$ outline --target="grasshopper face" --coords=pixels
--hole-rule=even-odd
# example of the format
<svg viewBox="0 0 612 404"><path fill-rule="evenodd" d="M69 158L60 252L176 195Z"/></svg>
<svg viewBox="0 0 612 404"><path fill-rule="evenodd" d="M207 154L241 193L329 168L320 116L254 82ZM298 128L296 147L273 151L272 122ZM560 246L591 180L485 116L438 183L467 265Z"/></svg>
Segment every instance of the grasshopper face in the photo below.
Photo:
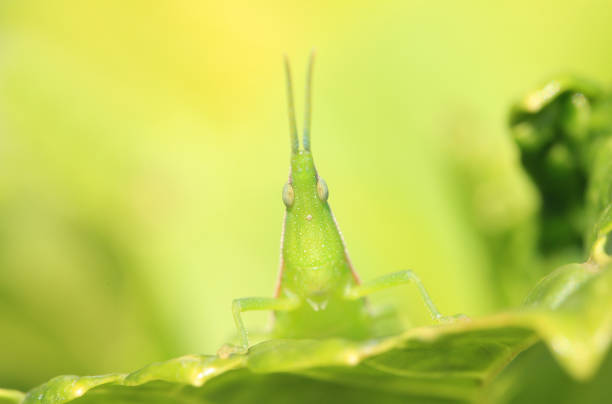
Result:
<svg viewBox="0 0 612 404"><path fill-rule="evenodd" d="M283 286L287 286L291 290L302 290L301 296L309 296L316 301L324 301L326 294L338 291L351 279L348 266L343 242L327 200L328 196L327 184L317 175L311 151L301 150L291 155L291 174L283 192L283 200L286 206L285 224L282 255L283 259ZM297 283L302 286L297 289Z"/></svg>

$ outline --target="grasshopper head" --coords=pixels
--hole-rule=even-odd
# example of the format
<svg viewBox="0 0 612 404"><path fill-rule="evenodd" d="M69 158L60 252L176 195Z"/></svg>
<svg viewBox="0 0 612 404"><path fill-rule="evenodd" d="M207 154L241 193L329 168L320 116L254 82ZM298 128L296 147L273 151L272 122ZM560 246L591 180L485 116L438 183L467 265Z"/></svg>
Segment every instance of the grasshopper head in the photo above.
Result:
<svg viewBox="0 0 612 404"><path fill-rule="evenodd" d="M310 148L310 109L312 70L314 55L313 51L309 61L306 86L306 97L305 106L304 129L302 148L300 148L295 117L290 70L288 61L285 56L285 67L287 78L287 87L291 133L291 169L288 181L283 190L283 198L288 214L298 214L306 222L310 222L319 214L321 209L328 208L327 204L328 190L325 181L318 176Z"/></svg>
<svg viewBox="0 0 612 404"><path fill-rule="evenodd" d="M283 201L289 213L295 214L302 213L304 221L311 222L321 209L327 208L328 190L326 182L319 176L314 165L313 157L311 152L306 150L301 150L291 155L291 170L289 178L283 189Z"/></svg>
<svg viewBox="0 0 612 404"><path fill-rule="evenodd" d="M283 254L285 273L292 283L299 284L299 289L317 301L324 302L330 290L335 289L344 281L348 273L344 245L328 203L328 189L324 180L318 175L310 148L310 112L311 82L313 58L311 55L308 71L306 89L306 110L304 122L304 132L301 148L298 138L294 110L289 67L286 58L285 63L287 76L289 111L291 134L291 168L289 178L283 189L283 201L286 207L283 247Z"/></svg>

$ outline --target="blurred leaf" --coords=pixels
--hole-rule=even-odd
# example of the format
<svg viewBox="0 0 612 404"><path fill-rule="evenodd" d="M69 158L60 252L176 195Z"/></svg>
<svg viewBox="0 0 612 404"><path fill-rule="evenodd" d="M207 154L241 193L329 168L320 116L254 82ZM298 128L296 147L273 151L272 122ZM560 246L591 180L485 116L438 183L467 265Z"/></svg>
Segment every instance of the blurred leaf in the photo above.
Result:
<svg viewBox="0 0 612 404"><path fill-rule="evenodd" d="M484 248L491 280L489 288L494 291L500 307L516 307L524 298L529 289L543 276L549 272L539 266L537 250L539 196L536 188L522 170L518 154L515 149L492 144L493 140L478 135L479 131L470 124L462 120L452 128L453 137L445 156L453 176L449 185L454 187L467 218L470 228Z"/></svg>
<svg viewBox="0 0 612 404"><path fill-rule="evenodd" d="M569 404L575 403L586 404L598 404L608 402L612 392L612 385L610 381L612 377L612 355L608 354L601 368L593 378L587 381L578 381L572 378L559 367L549 352L543 344L538 344L526 352L517 357L500 375L491 386L483 391L482 402L511 404L544 403Z"/></svg>
<svg viewBox="0 0 612 404"><path fill-rule="evenodd" d="M19 391L4 389L0 389L0 404L10 404L17 403L21 402L24 398L25 394Z"/></svg>
<svg viewBox="0 0 612 404"><path fill-rule="evenodd" d="M612 140L611 97L592 82L572 76L563 76L552 80L523 97L511 110L510 120L513 136L521 151L521 160L525 169L538 188L542 201L539 248L545 255L558 254L568 249L581 249L585 247L589 253L594 242L603 236L600 232L610 221L605 220L606 210L612 201Z"/></svg>
<svg viewBox="0 0 612 404"><path fill-rule="evenodd" d="M542 280L527 298L526 307L534 310L537 318L532 325L542 337L562 366L577 379L587 379L593 375L607 351L612 335L612 272L609 268L602 271L593 262L583 264L572 264L558 269Z"/></svg>
<svg viewBox="0 0 612 404"><path fill-rule="evenodd" d="M98 376L60 376L30 391L23 403L59 404L77 399L77 402L153 402L260 402L265 396L267 402L281 402L290 397L293 403L308 402L321 397L353 398L355 402L397 402L407 400L441 402L473 401L487 384L517 355L541 338L564 368L577 379L587 379L592 376L607 351L612 332L612 270L598 268L593 264L574 264L560 269L541 281L533 291L522 309L447 325L415 328L393 337L357 342L340 339L306 340L270 340L253 346L247 354L231 356L225 359L214 356L191 355L160 363L155 363L133 373Z"/></svg>

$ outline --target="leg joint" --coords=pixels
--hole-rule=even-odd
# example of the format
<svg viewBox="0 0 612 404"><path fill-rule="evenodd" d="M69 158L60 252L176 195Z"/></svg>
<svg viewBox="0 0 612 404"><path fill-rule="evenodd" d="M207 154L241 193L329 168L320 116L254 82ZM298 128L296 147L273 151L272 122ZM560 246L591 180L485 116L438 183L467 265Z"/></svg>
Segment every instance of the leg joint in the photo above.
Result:
<svg viewBox="0 0 612 404"><path fill-rule="evenodd" d="M242 301L242 299L234 299L232 303L232 310L235 316L241 313L243 308Z"/></svg>

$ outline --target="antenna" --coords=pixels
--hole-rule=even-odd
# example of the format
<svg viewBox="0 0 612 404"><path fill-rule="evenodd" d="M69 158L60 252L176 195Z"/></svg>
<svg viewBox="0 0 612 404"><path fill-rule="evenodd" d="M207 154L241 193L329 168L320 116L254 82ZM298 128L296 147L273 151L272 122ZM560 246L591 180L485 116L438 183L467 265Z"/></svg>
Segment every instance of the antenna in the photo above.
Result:
<svg viewBox="0 0 612 404"><path fill-rule="evenodd" d="M292 153L297 153L299 149L299 142L297 132L297 127L295 115L295 109L294 105L291 75L289 63L288 59L286 55L284 55L284 62L286 75L288 111L289 120L291 136L291 145Z"/></svg>
<svg viewBox="0 0 612 404"><path fill-rule="evenodd" d="M314 48L311 52L309 60L306 80L305 97L304 127L303 136L303 145L305 151L310 151L310 133L311 111L312 85L313 66L314 62L315 54Z"/></svg>

